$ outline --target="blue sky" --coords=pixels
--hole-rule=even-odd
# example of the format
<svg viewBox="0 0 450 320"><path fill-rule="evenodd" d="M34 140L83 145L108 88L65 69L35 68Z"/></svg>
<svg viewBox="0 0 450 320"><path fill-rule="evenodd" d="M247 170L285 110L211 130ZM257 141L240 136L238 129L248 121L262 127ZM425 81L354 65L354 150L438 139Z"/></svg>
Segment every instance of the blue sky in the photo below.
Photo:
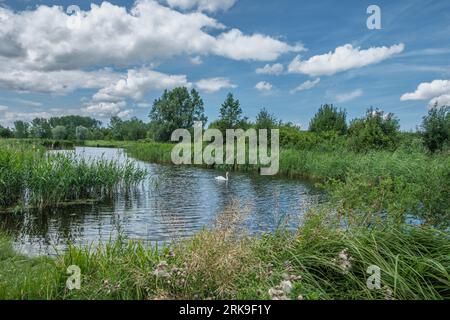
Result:
<svg viewBox="0 0 450 320"><path fill-rule="evenodd" d="M129 1L114 1L101 5L101 1L18 1L0 0L0 124L7 125L20 118L28 120L36 116L46 117L74 113L92 116L105 120L113 114L126 118L133 116L146 120L152 102L166 88L185 85L198 89L204 99L206 112L210 120L217 118L219 107L228 92L233 92L240 100L245 115L252 120L263 106L283 120L300 124L304 129L320 104L331 103L347 110L350 119L362 116L368 107L372 106L397 115L404 130L415 129L430 106L436 102L440 105L450 103L450 2L433 0L364 1L360 0L334 1L205 0ZM367 6L377 4L381 10L382 30L369 30L366 25ZM65 12L70 5L77 5L81 10L79 17Z"/></svg>

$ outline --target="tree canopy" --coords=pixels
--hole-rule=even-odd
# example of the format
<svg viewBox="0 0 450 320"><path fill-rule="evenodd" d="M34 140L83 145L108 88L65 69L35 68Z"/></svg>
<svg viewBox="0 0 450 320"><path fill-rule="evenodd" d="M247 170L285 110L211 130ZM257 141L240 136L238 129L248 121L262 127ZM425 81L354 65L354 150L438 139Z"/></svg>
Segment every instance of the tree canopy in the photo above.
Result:
<svg viewBox="0 0 450 320"><path fill-rule="evenodd" d="M346 114L345 110L338 109L332 105L326 104L321 106L313 118L310 122L309 127L309 131L318 133L322 132L333 131L344 135L347 131Z"/></svg>
<svg viewBox="0 0 450 320"><path fill-rule="evenodd" d="M427 116L423 117L422 127L421 125L423 139L426 146L431 152L435 152L443 149L445 145L450 145L450 106L439 107L436 105L429 110Z"/></svg>
<svg viewBox="0 0 450 320"><path fill-rule="evenodd" d="M358 151L370 149L382 149L395 147L399 141L399 128L400 128L398 119L391 113L385 113L377 109L370 108L367 112L365 117L353 120L350 125L349 130L349 143L350 147Z"/></svg>
<svg viewBox="0 0 450 320"><path fill-rule="evenodd" d="M179 87L170 91L165 90L162 96L154 101L152 109L149 115L150 119L150 125L152 138L159 141L169 141L172 133L177 129L191 129L194 125L195 122L202 122L204 125L207 121L207 118L204 112L204 104L198 92L194 88L189 92L187 88L183 87Z"/></svg>

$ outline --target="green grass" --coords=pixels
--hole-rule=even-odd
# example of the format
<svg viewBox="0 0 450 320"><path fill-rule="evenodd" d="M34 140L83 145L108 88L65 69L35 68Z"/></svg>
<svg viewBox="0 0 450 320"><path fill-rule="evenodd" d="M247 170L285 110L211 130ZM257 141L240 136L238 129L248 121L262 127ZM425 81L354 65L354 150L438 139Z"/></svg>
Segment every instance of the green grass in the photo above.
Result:
<svg viewBox="0 0 450 320"><path fill-rule="evenodd" d="M148 173L144 170L139 168L131 162L121 163L104 159L90 161L72 154L47 154L43 147L25 143L6 141L0 141L1 146L0 153L0 208L14 210L26 207L33 207L42 208L59 206L65 202L83 199L90 199L99 200L113 196L121 189L130 189L143 180Z"/></svg>
<svg viewBox="0 0 450 320"><path fill-rule="evenodd" d="M431 228L419 228L406 226L340 229L325 223L326 218L316 213L297 232L291 233L282 231L257 238L237 233L233 228L205 230L193 237L162 248L145 246L138 242L126 241L122 239L96 247L84 248L71 247L66 253L53 260L24 258L15 254L7 247L0 256L0 298L15 299L252 299L270 299L269 290L277 287L283 281L289 280L293 290L283 297L290 299L401 299L450 299L450 246L449 235ZM66 270L69 265L78 265L82 270L81 290L68 291L65 287ZM367 286L367 267L375 265L381 269L381 290L369 290ZM348 266L343 264L342 258L349 260Z"/></svg>
<svg viewBox="0 0 450 320"><path fill-rule="evenodd" d="M5 236L0 234L0 296L2 300L11 299L50 299L58 295L57 289L57 285L62 279L63 274L60 275L54 260L44 257L32 259L18 254L12 248L10 240Z"/></svg>

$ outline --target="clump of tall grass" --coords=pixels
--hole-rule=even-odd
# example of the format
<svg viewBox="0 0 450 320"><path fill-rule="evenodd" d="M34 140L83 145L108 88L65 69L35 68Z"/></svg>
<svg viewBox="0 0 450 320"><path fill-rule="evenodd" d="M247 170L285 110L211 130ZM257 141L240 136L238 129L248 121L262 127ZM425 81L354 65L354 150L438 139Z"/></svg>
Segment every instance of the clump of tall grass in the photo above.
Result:
<svg viewBox="0 0 450 320"><path fill-rule="evenodd" d="M171 156L171 152L174 146L173 144L151 142L147 143L131 142L125 146L127 153L137 159L150 162L164 164L172 164Z"/></svg>
<svg viewBox="0 0 450 320"><path fill-rule="evenodd" d="M54 299L58 296L59 284L63 282L64 274L59 272L54 260L47 257L31 258L17 254L14 250L10 240L7 236L0 234L0 298L3 300L11 299L15 300L20 299Z"/></svg>
<svg viewBox="0 0 450 320"><path fill-rule="evenodd" d="M140 168L131 162L120 163L104 159L94 160L88 160L70 153L58 154L48 154L41 148L25 144L6 144L0 151L0 207L6 208L13 206L29 206L39 208L57 206L64 202L89 199L100 200L113 197L120 190L128 190L144 180L147 174L146 170Z"/></svg>
<svg viewBox="0 0 450 320"><path fill-rule="evenodd" d="M120 165L117 161L101 159L99 160L88 160L79 157L73 154L52 154L45 157L36 163L27 181L28 195L28 201L32 206L36 206L40 208L57 205L64 202L81 199L91 199L100 200L106 198L111 198L119 189L128 190L144 179L146 175L146 171L137 167L133 163L129 162Z"/></svg>
<svg viewBox="0 0 450 320"><path fill-rule="evenodd" d="M34 146L31 150L29 146L25 146L20 143L6 143L0 140L0 207L5 207L13 205L19 202L22 198L25 192L26 186L25 182L28 176L29 170L32 167L36 157L41 157L43 153L43 150Z"/></svg>

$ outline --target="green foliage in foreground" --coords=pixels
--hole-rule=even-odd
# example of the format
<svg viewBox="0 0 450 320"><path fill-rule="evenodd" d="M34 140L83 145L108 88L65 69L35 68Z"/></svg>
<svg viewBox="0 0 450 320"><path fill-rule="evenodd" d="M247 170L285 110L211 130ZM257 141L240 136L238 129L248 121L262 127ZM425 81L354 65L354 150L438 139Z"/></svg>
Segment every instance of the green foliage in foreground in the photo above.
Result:
<svg viewBox="0 0 450 320"><path fill-rule="evenodd" d="M292 291L281 298L297 299L450 299L450 235L428 228L400 226L368 229L352 228L345 230L326 224L322 216L315 214L295 233L281 232L256 238L242 235L233 229L219 227L213 230L201 232L189 240L183 240L163 248L147 247L137 242L116 241L94 248L70 248L67 253L54 259L31 259L14 254L7 239L0 240L0 299L266 299L275 298L268 291L288 279L292 285ZM66 270L69 265L78 265L82 272L81 290L69 291L65 288ZM369 290L367 286L367 268L373 264L381 268L381 290Z"/></svg>

